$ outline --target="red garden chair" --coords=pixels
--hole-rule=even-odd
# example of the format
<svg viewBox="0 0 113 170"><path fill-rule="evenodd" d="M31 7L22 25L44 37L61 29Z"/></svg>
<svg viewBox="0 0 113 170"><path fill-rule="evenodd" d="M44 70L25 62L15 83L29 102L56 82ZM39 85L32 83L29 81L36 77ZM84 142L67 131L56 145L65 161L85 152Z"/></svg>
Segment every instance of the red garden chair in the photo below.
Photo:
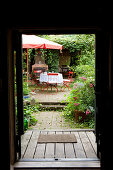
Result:
<svg viewBox="0 0 113 170"><path fill-rule="evenodd" d="M42 71L43 70L34 70L33 73L32 78L35 83L36 83L37 87L41 87L42 90L42 87L39 82L39 78ZM35 89L36 91L36 88Z"/></svg>
<svg viewBox="0 0 113 170"><path fill-rule="evenodd" d="M73 72L70 71L69 74L68 79L63 79L63 86L61 87L64 87L63 91L66 89L64 88L68 88L68 90L69 90L71 82L72 82Z"/></svg>

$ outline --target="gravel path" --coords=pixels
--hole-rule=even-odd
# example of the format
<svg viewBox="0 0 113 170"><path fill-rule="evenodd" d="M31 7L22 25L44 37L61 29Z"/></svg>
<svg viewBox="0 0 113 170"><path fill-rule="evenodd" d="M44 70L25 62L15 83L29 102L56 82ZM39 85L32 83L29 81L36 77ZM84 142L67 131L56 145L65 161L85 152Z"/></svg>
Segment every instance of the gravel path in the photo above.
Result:
<svg viewBox="0 0 113 170"><path fill-rule="evenodd" d="M34 126L32 126L29 128L41 130L53 129L57 130L58 129L71 129L71 126L69 122L65 122L65 120L63 116L61 116L62 112L56 111L41 111L37 113L34 113L34 115L36 118L38 120L36 125ZM44 91L44 92L40 90L37 90L35 94L31 94L31 98L32 96L36 99L35 100L41 103L42 102L48 103L49 102L55 102L55 103L64 101L65 102L70 93L70 90L66 89L65 90L64 92L60 90L59 91L57 94L56 91L52 90L54 91L49 90L47 94L47 91Z"/></svg>
<svg viewBox="0 0 113 170"><path fill-rule="evenodd" d="M31 129L44 130L49 130L53 129L51 130L56 129L54 130L61 129L71 129L70 123L69 122L65 122L64 118L63 117L62 115L61 117L62 112L54 111L41 111L37 113L34 113L34 115L36 118L38 120L36 125L31 127Z"/></svg>
<svg viewBox="0 0 113 170"><path fill-rule="evenodd" d="M46 91L44 91L44 92L40 90L41 91L37 91L36 94L32 95L30 96L32 96L39 102L59 102L66 101L66 99L69 95L70 94L70 90L66 89L65 90L64 92L60 91L57 93L54 91L51 92L50 90L48 93L48 95Z"/></svg>

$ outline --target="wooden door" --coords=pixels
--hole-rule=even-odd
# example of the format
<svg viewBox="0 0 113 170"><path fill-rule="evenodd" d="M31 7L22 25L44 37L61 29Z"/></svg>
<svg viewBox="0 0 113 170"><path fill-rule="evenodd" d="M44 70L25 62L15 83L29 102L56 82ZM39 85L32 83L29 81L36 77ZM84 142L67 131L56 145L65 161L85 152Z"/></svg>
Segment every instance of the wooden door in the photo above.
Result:
<svg viewBox="0 0 113 170"><path fill-rule="evenodd" d="M23 105L23 74L22 70L23 72L22 65L22 35L20 33L16 32L15 32L13 36L14 46L14 50L16 54L16 80L17 96L17 114L16 125L17 123L16 130L16 150L18 154L18 158L22 157L21 156L21 135L24 134L24 122Z"/></svg>
<svg viewBox="0 0 113 170"><path fill-rule="evenodd" d="M97 150L97 154L99 158L100 152L100 144L101 130L101 126L100 122L101 116L100 117L101 111L101 103L100 105L101 99L101 82L100 84L101 76L101 63L100 65L101 61L100 46L101 42L100 44L100 38L99 40L100 36L98 32L96 35L96 53L95 58L96 56L95 61L95 95L96 99L95 104L95 130L96 134Z"/></svg>
<svg viewBox="0 0 113 170"><path fill-rule="evenodd" d="M110 75L109 70L109 35L106 31L102 30L104 31L98 31L96 35L96 86L95 90L96 98L96 133L97 151L98 157L101 157L102 159L102 155L104 155L105 148L104 147L105 139L104 137L106 129L106 114L110 113L108 111L110 107L109 106L109 73Z"/></svg>

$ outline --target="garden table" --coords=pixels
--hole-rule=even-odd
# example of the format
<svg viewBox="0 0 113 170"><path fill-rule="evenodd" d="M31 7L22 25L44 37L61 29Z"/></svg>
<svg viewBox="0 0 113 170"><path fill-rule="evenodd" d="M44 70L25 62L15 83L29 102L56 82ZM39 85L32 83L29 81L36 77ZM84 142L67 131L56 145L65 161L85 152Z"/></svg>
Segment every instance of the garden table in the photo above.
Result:
<svg viewBox="0 0 113 170"><path fill-rule="evenodd" d="M57 93L58 91L57 84L62 84L63 82L63 77L61 73L51 73L43 72L45 73L41 73L40 76L40 81L39 79L40 83L44 84L42 83L46 83L46 85L43 90L43 92L45 88L46 89L47 87L47 91L48 93L48 87L51 86L51 90L52 90L52 86L53 86L57 89Z"/></svg>
<svg viewBox="0 0 113 170"><path fill-rule="evenodd" d="M42 82L46 82L47 83L48 82L49 74L49 73L45 72L43 73L41 73L40 76L40 80L39 80L42 84ZM56 83L58 84L62 84L63 82L63 77L61 73L51 73L52 74L52 78L56 77L55 76L55 74L58 74L58 79L56 79Z"/></svg>

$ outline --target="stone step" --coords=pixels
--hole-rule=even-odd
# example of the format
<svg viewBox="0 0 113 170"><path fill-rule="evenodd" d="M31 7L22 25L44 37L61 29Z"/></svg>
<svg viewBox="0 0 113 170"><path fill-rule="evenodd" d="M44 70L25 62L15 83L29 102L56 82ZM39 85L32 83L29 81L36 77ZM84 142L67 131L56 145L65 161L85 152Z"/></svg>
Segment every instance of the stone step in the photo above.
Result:
<svg viewBox="0 0 113 170"><path fill-rule="evenodd" d="M44 109L49 110L60 110L64 108L66 106L64 105L52 105L48 104L50 105L42 105L40 106L42 110L46 110Z"/></svg>
<svg viewBox="0 0 113 170"><path fill-rule="evenodd" d="M61 102L63 103L59 102L38 102L39 104L46 105L66 105L68 103L66 102Z"/></svg>

